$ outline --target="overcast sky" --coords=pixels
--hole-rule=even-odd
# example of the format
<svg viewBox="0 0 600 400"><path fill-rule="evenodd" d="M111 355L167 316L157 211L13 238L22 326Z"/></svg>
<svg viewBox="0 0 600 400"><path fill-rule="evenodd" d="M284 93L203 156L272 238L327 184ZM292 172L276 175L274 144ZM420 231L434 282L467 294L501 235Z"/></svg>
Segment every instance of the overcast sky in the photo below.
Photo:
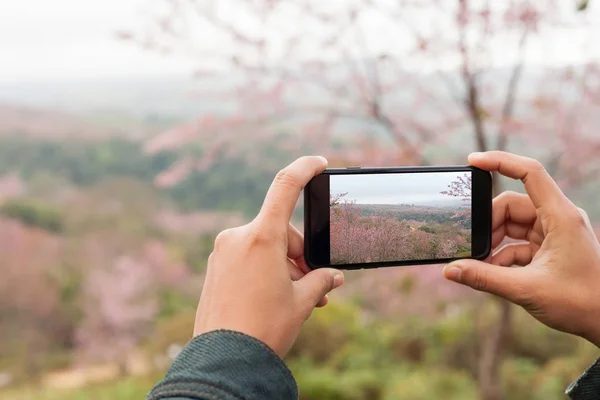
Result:
<svg viewBox="0 0 600 400"><path fill-rule="evenodd" d="M0 5L0 81L73 78L73 79L136 74L143 75L152 75L189 74L193 65L182 57L163 57L138 48L134 45L121 42L115 36L115 31L139 27L144 20L141 6L154 0L1 0Z"/></svg>
<svg viewBox="0 0 600 400"><path fill-rule="evenodd" d="M397 174L340 175L331 175L330 180L330 193L335 194L348 193L346 199L355 200L359 204L416 204L437 201L441 202L446 201L450 203L457 202L456 198L439 194L447 189L449 184L459 176L463 176L465 172L458 174L454 172L416 174L403 173Z"/></svg>
<svg viewBox="0 0 600 400"><path fill-rule="evenodd" d="M8 82L42 79L72 79L135 75L185 75L192 71L194 64L182 55L165 57L141 49L115 39L115 31L129 28L135 30L147 22L147 13L157 4L159 0L1 0L0 5L0 81ZM529 44L532 50L528 56L530 64L553 65L597 59L600 54L600 47L588 39L600 37L600 24L594 22L590 26L544 33L544 46L533 36ZM396 37L389 43L380 35L374 35L377 46L390 50L401 47L403 43ZM600 6L597 1L592 1L586 15L596 21L600 20ZM507 54L499 51L500 57L491 61L496 65L511 61ZM574 9L574 0L561 0L560 4ZM581 43L586 40L592 43L591 47L582 51ZM236 20L243 22L245 16L239 15ZM308 56L323 57L323 53ZM290 16L289 24L295 24ZM407 66L411 60L404 60ZM504 43L493 44L501 47Z"/></svg>

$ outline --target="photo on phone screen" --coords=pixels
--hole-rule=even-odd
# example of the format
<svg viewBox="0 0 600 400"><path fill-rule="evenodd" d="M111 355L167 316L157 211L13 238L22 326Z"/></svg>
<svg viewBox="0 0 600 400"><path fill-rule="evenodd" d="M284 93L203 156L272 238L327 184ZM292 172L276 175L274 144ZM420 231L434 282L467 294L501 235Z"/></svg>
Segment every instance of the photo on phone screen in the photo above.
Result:
<svg viewBox="0 0 600 400"><path fill-rule="evenodd" d="M476 258L481 259L489 254L491 231L491 179L490 174L470 167L444 168L434 169L423 166L420 171L402 172L378 171L374 169L366 171L353 171L331 170L313 179L307 188L305 210L305 227L308 232L306 255L308 264L316 267L330 265L336 267L361 267L372 268L376 266L434 263L463 258Z"/></svg>
<svg viewBox="0 0 600 400"><path fill-rule="evenodd" d="M458 258L471 256L471 205L472 179L471 172L440 172L428 174L425 178L422 174L341 175L335 175L330 178L330 258L332 265L415 260Z"/></svg>

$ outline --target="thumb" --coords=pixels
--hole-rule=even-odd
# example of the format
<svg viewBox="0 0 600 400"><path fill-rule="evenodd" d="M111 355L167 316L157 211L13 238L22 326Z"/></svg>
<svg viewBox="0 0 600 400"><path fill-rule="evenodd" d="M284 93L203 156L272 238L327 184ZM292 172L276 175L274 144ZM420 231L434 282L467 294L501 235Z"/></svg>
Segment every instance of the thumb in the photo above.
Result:
<svg viewBox="0 0 600 400"><path fill-rule="evenodd" d="M521 273L523 269L497 266L476 260L467 259L456 261L447 265L443 271L445 278L452 281L468 286L476 290L497 295L513 302L517 301L522 293L521 288L522 288L523 278Z"/></svg>
<svg viewBox="0 0 600 400"><path fill-rule="evenodd" d="M302 304L306 306L311 311L321 300L325 295L334 289L342 285L344 281L344 276L342 272L338 270L329 268L325 268L321 269L317 269L310 272L296 282Z"/></svg>

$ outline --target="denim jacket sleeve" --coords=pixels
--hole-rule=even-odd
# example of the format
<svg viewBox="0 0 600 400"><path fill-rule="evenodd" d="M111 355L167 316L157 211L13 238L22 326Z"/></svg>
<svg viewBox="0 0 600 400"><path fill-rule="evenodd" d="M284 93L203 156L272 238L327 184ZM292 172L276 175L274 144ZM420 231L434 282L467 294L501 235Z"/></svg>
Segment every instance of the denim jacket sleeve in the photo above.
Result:
<svg viewBox="0 0 600 400"><path fill-rule="evenodd" d="M254 338L238 332L222 330L201 334L189 342L175 360L162 381L157 384L147 396L147 400L250 400L257 399L298 400L298 391L296 383L290 371L278 355L265 344Z"/></svg>
<svg viewBox="0 0 600 400"><path fill-rule="evenodd" d="M578 379L570 385L566 391L567 396L572 400L595 400L600 399L600 358Z"/></svg>

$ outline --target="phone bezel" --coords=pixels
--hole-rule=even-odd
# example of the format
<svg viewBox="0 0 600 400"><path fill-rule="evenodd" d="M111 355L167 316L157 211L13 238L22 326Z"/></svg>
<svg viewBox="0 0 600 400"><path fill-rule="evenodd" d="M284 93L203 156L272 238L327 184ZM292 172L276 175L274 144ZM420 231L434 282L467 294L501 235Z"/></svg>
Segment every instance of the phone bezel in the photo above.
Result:
<svg viewBox="0 0 600 400"><path fill-rule="evenodd" d="M398 261L370 263L334 265L330 264L329 177L333 175L355 175L401 173L467 172L471 172L473 180L472 205L472 256L463 258L482 260L487 258L491 252L492 190L492 173L468 165L466 166L435 166L413 167L368 167L331 168L316 176L308 183L304 190L304 203L305 261L311 269L330 267L347 270L368 269L384 267L435 264L447 263L461 258Z"/></svg>

